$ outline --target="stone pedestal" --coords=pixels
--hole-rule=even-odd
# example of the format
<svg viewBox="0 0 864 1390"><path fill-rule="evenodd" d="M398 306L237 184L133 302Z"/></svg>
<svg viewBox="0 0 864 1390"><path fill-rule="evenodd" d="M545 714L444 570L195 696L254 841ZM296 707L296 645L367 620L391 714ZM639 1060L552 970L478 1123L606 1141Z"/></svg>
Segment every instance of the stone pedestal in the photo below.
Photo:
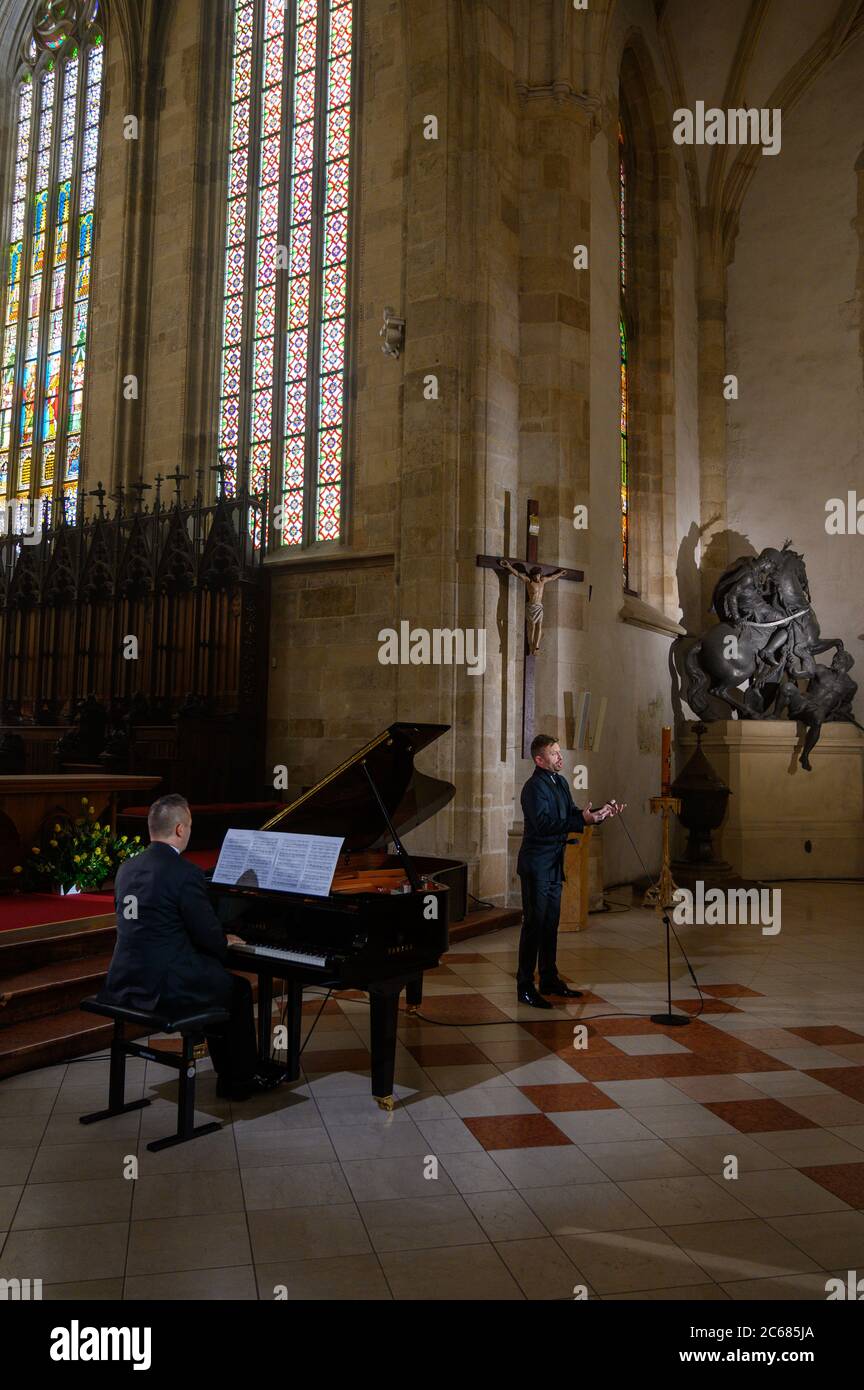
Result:
<svg viewBox="0 0 864 1390"><path fill-rule="evenodd" d="M813 772L805 772L797 761L802 742L798 726L790 721L726 721L711 722L702 741L703 752L731 791L726 819L714 837L715 854L745 879L864 877L864 736L853 724L841 723L826 724L812 758ZM695 746L695 735L687 733L678 741L685 759Z"/></svg>

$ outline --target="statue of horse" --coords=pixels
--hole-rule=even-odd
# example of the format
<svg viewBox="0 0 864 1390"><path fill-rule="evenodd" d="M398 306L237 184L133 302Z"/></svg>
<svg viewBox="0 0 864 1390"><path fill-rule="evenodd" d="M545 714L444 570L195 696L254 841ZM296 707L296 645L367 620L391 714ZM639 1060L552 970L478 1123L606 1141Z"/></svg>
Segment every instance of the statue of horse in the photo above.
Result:
<svg viewBox="0 0 864 1390"><path fill-rule="evenodd" d="M786 675L792 679L812 678L816 670L815 656L831 648L844 650L840 638L822 638L812 606L803 556L790 549L788 540L781 550L766 548L756 557L739 560L724 573L715 590L714 605L721 620L690 648L683 663L690 682L684 698L701 719L714 719L710 697L719 699L741 718L753 719L768 718L779 681ZM770 696L765 688L774 685Z"/></svg>

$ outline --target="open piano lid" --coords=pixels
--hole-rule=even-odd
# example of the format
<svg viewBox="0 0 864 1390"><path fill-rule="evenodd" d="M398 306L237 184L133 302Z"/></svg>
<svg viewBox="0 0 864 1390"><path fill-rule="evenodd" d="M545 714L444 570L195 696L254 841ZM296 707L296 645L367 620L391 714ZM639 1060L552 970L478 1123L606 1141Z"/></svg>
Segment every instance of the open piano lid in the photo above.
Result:
<svg viewBox="0 0 864 1390"><path fill-rule="evenodd" d="M344 836L343 852L384 848L390 839L389 829L364 772L364 762L399 836L428 820L451 800L455 792L454 785L415 770L414 756L449 730L449 725L395 723L260 827L265 830Z"/></svg>

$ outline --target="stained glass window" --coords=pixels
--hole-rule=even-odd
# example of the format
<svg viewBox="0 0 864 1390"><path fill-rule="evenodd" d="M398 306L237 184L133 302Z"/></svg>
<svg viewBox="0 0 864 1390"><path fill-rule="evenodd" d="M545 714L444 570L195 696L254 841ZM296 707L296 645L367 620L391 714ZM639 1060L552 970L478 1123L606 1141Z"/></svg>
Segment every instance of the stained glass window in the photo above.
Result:
<svg viewBox="0 0 864 1390"><path fill-rule="evenodd" d="M229 157L218 440L224 491L231 496L244 483L254 495L266 490L281 529L271 540L292 547L340 538L343 473L355 0L235 0L233 12Z"/></svg>
<svg viewBox="0 0 864 1390"><path fill-rule="evenodd" d="M628 263L628 180L626 160L627 153L623 125L619 123L618 135L619 205L619 273L620 295L619 335L620 387L620 509L623 582L625 590L630 589L630 375L629 349L627 323Z"/></svg>
<svg viewBox="0 0 864 1390"><path fill-rule="evenodd" d="M104 44L98 24L99 0L76 0L63 8L36 5L33 30L26 40L14 93L14 162L7 228L7 254L0 301L3 344L0 371L0 507L13 506L13 524L28 524L30 503L41 504L43 511L61 502L70 518L76 510L84 400L95 190L102 106Z"/></svg>

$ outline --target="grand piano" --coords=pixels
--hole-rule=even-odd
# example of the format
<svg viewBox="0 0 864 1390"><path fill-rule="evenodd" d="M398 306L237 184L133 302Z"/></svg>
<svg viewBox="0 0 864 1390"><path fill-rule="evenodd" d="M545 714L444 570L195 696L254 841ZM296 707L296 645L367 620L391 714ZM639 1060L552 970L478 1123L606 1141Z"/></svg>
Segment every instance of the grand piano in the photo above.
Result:
<svg viewBox="0 0 864 1390"><path fill-rule="evenodd" d="M276 981L282 981L289 1078L299 1077L303 988L314 986L333 991L354 989L368 992L370 1005L372 1094L382 1108L392 1110L399 997L404 987L410 1008L421 1003L423 970L434 968L447 948L449 921L465 914L467 866L459 861L409 855L399 838L441 810L454 795L454 785L419 772L413 757L448 731L448 725L394 723L263 825L262 830L345 837L329 897L319 897L210 883L210 898L225 928L243 939L243 945L231 947L228 965L258 975L258 1040L261 1064L266 1068L272 1061L272 1006Z"/></svg>

